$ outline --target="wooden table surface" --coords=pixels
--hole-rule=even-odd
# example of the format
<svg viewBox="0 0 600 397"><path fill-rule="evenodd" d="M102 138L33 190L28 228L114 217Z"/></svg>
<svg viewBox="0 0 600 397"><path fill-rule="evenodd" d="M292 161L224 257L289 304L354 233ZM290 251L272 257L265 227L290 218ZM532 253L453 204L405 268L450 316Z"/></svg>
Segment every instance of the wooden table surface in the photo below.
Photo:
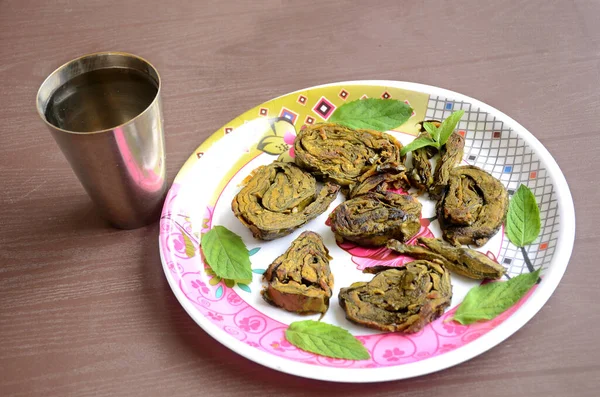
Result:
<svg viewBox="0 0 600 397"><path fill-rule="evenodd" d="M93 395L188 396L208 395L299 396L309 393L351 396L593 396L600 385L600 314L594 288L600 278L599 249L600 206L597 170L592 160L598 157L600 96L600 1L397 1L286 1L139 1L1 0L0 9L0 396L89 396ZM384 79L414 81L443 87L475 97L509 114L535 134L557 160L569 183L578 215L575 248L565 276L549 302L526 326L500 345L462 365L415 379L367 385L335 384L293 377L262 367L228 350L210 337L185 313L167 285L158 255L158 224L131 231L114 230L97 216L87 196L34 109L35 94L43 79L61 64L84 53L115 49L139 54L154 63L162 74L169 182L198 144L236 115L275 96L316 84L355 79Z"/></svg>

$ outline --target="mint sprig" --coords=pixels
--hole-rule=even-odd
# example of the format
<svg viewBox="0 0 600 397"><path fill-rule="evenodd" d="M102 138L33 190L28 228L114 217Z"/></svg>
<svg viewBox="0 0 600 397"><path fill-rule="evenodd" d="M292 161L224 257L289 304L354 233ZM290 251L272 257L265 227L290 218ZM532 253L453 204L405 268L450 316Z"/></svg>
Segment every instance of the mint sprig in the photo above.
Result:
<svg viewBox="0 0 600 397"><path fill-rule="evenodd" d="M366 98L362 100L356 100L345 104L339 107L331 116L329 121L335 123L340 124L353 129L370 129L380 131L386 131L397 127L403 124L411 117L413 109L403 101L391 99Z"/></svg>
<svg viewBox="0 0 600 397"><path fill-rule="evenodd" d="M508 309L521 299L537 281L541 271L541 267L532 273L525 273L504 282L494 282L472 288L468 293L463 301L459 306L453 317L454 320L464 325L470 324L480 320L491 320Z"/></svg>
<svg viewBox="0 0 600 397"><path fill-rule="evenodd" d="M439 139L439 131L437 126L430 122L425 122L424 121L423 126L428 133L433 137L433 140L438 141Z"/></svg>
<svg viewBox="0 0 600 397"><path fill-rule="evenodd" d="M249 252L242 240L241 237L223 226L215 226L210 230L201 236L201 247L207 262L216 275L224 279L241 280L248 280L252 278L251 264Z"/></svg>
<svg viewBox="0 0 600 397"><path fill-rule="evenodd" d="M470 324L480 320L491 320L512 306L521 299L538 280L541 272L541 267L535 271L524 246L532 243L538 237L541 227L540 212L534 195L528 187L522 183L510 201L505 227L505 231L510 241L521 249L524 259L530 272L519 275L505 282L495 282L475 287L470 290L454 315L453 319L464 325Z"/></svg>
<svg viewBox="0 0 600 397"><path fill-rule="evenodd" d="M288 341L295 346L303 350L328 357L353 360L362 360L369 359L370 355L364 345L349 332L343 328L329 324L311 320L292 322L285 332L285 336Z"/></svg>
<svg viewBox="0 0 600 397"><path fill-rule="evenodd" d="M441 149L446 143L456 128L460 120L464 114L464 110L461 110L454 112L441 123L439 127L437 127L432 123L424 121L423 126L427 132L431 135L431 138L423 137L418 138L409 144L403 147L401 151L401 155L406 155L407 153L420 148L428 146L436 147L437 149Z"/></svg>
<svg viewBox="0 0 600 397"><path fill-rule="evenodd" d="M532 243L538 236L541 228L540 212L534 195L530 189L522 183L509 202L509 207L506 222L506 234L511 242L519 248Z"/></svg>

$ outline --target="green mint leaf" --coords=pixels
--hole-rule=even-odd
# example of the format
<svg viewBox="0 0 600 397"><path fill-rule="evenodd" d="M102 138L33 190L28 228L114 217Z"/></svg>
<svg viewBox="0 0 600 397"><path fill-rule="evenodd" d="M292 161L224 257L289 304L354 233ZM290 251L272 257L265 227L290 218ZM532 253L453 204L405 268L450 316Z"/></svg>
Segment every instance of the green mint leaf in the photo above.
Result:
<svg viewBox="0 0 600 397"><path fill-rule="evenodd" d="M413 109L408 105L402 101L390 99L367 98L363 100L356 100L345 104L339 107L331 116L329 121L347 126L356 129L370 129L380 131L386 131L397 127L401 125L409 119L412 113Z"/></svg>
<svg viewBox="0 0 600 397"><path fill-rule="evenodd" d="M241 280L247 280L252 279L251 265L248 251L240 236L222 226L214 226L211 230L201 236L201 247L207 262L216 275L224 279Z"/></svg>
<svg viewBox="0 0 600 397"><path fill-rule="evenodd" d="M536 239L539 234L541 226L540 214L538 206L534 195L529 188L522 184L510 200L506 223L506 234L511 242L519 248L532 243Z"/></svg>
<svg viewBox="0 0 600 397"><path fill-rule="evenodd" d="M324 356L335 358L354 360L362 360L369 359L370 355L362 343L346 330L340 327L324 323L311 320L293 322L285 332L285 336L288 341L295 346L303 350Z"/></svg>
<svg viewBox="0 0 600 397"><path fill-rule="evenodd" d="M439 140L439 129L433 123L429 122L425 122L424 121L423 126L427 132L431 135L434 140L437 141Z"/></svg>
<svg viewBox="0 0 600 397"><path fill-rule="evenodd" d="M444 145L452 134L456 128L460 120L464 114L464 110L461 110L454 112L448 117L443 121L438 129L439 135L438 141L440 145Z"/></svg>
<svg viewBox="0 0 600 397"><path fill-rule="evenodd" d="M427 137L419 137L414 140L410 143L402 148L401 150L401 154L403 157L407 153L423 147L430 146L438 147L437 143L431 139Z"/></svg>
<svg viewBox="0 0 600 397"><path fill-rule="evenodd" d="M522 298L537 281L541 271L541 267L537 270L530 273L524 273L505 282L494 282L472 288L468 293L463 301L459 306L453 317L454 320L464 325L470 324L480 320L491 320L512 306Z"/></svg>

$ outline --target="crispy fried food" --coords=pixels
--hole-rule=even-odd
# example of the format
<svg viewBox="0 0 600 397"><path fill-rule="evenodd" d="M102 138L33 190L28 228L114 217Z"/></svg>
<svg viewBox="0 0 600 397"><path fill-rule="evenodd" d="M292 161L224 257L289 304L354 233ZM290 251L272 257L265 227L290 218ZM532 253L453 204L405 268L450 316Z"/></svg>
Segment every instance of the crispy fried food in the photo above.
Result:
<svg viewBox="0 0 600 397"><path fill-rule="evenodd" d="M336 198L339 186L328 182L321 188L313 176L292 163L275 162L268 165L260 167L246 180L246 184L232 201L232 209L236 217L247 227L251 230L254 237L263 240L270 240L287 235L325 211L331 202Z"/></svg>
<svg viewBox="0 0 600 397"><path fill-rule="evenodd" d="M262 278L269 283L262 292L262 296L268 302L289 311L299 313L325 313L328 308L333 286L333 276L330 271L329 262L332 259L320 236L316 232L306 231L293 241L290 247L269 266Z"/></svg>
<svg viewBox="0 0 600 397"><path fill-rule="evenodd" d="M295 157L296 164L312 173L319 178L338 184L348 191L352 190L354 186L377 174L386 173L397 175L404 172L404 157L400 155L402 144L389 134L370 130L356 130L332 123L322 123L306 127L297 134L294 145Z"/></svg>
<svg viewBox="0 0 600 397"><path fill-rule="evenodd" d="M388 269L380 272L369 282L357 282L346 288L341 289L339 295L340 306L345 310L347 319L358 324L384 331L412 333L417 332L430 322L441 316L450 303L452 295L452 289L449 272L439 264L423 260L418 260L406 264L405 267Z"/></svg>
<svg viewBox="0 0 600 397"><path fill-rule="evenodd" d="M420 219L421 205L417 199L411 196L398 194L391 192L371 192L346 201L338 206L329 216L332 230L338 239L351 241L362 246L384 246L389 239L395 239L406 242L420 230Z"/></svg>
<svg viewBox="0 0 600 397"><path fill-rule="evenodd" d="M396 240L390 240L387 245L388 248L400 254L409 256L415 259L422 259L441 264L453 273L474 279L499 279L505 274L505 268L482 253L469 248L460 247L456 247L440 239L420 237L418 241L426 246L403 244Z"/></svg>
<svg viewBox="0 0 600 397"><path fill-rule="evenodd" d="M482 246L494 235L498 232L505 218L508 208L508 193L501 182L488 173L474 166L462 166L454 168L450 173L448 185L437 204L437 214L444 239L457 246L461 244L473 244L477 246Z"/></svg>

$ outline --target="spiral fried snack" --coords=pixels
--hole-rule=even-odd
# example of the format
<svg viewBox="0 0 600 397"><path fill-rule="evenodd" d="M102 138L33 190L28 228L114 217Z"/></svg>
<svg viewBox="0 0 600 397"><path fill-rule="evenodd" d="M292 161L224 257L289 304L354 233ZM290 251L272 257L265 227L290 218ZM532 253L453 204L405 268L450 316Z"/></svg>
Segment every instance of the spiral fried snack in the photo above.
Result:
<svg viewBox="0 0 600 397"><path fill-rule="evenodd" d="M404 172L404 157L399 154L403 146L395 138L388 134L369 130L354 130L340 125L329 123L323 123L309 126L298 133L294 145L296 164L312 173L319 178L332 181L347 189L352 189L353 186L378 173L390 173L395 175Z"/></svg>
<svg viewBox="0 0 600 397"><path fill-rule="evenodd" d="M477 246L482 246L499 230L505 218L508 208L508 194L501 182L486 172L474 166L463 166L454 168L450 173L448 185L437 204L437 214L444 239L455 245L466 244L473 244Z"/></svg>
<svg viewBox="0 0 600 397"><path fill-rule="evenodd" d="M269 165L259 167L247 180L245 185L232 201L232 209L235 215L244 225L250 229L254 237L263 240L271 240L288 234L324 212L335 198L339 189L337 185L327 183L321 189L313 176L291 163L275 162Z"/></svg>
<svg viewBox="0 0 600 397"><path fill-rule="evenodd" d="M325 313L328 308L333 286L333 276L330 271L329 262L331 258L320 236L316 233L309 231L304 231L299 237L295 239L285 253L277 258L267 269L263 277L268 283L267 287L262 291L263 298L268 302L291 312L304 313Z"/></svg>
<svg viewBox="0 0 600 397"><path fill-rule="evenodd" d="M369 282L358 282L340 290L339 297L340 306L345 310L347 319L355 323L379 330L386 331L412 333L417 332L430 322L441 316L450 303L452 295L452 289L449 272L441 265L423 260L419 260L408 263L403 268L390 268L380 272Z"/></svg>
<svg viewBox="0 0 600 397"><path fill-rule="evenodd" d="M338 240L344 239L362 246L384 246L389 239L395 239L403 242L408 240L420 230L420 220L421 204L417 199L411 196L398 194L389 192L371 192L346 201L336 207L329 217L332 229Z"/></svg>

